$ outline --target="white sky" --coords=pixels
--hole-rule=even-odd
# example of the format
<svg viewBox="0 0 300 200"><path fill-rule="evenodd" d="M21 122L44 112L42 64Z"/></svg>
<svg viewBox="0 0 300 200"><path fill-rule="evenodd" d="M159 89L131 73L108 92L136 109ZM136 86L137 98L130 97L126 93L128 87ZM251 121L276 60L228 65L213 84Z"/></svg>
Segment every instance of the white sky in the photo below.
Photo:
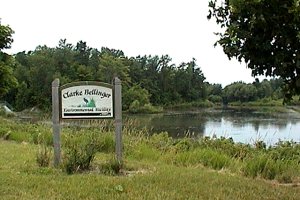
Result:
<svg viewBox="0 0 300 200"><path fill-rule="evenodd" d="M213 20L208 21L206 17L208 13L208 0L86 0L0 0L0 16L2 25L9 25L16 33L13 35L14 41L11 48L5 52L12 53L33 50L39 45L46 45L49 47L57 47L59 39L65 39L74 45L81 40L86 41L88 46L95 48L107 47L122 50L126 56L133 57L140 55L164 55L168 54L172 59L173 63L177 64L190 61L194 58L197 60L197 64L202 70L207 81L211 83L221 83L223 87L235 81L253 82L255 78L251 77L251 72L244 63L240 63L234 60L229 61L227 57L223 52L221 47L214 48L213 45L217 38L213 33L220 30Z"/></svg>

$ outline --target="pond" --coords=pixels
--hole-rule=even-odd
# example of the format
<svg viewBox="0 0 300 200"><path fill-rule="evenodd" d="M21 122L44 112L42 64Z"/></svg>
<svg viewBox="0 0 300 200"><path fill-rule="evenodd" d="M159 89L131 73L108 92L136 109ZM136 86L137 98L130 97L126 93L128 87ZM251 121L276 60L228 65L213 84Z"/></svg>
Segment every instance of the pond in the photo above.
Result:
<svg viewBox="0 0 300 200"><path fill-rule="evenodd" d="M194 112L169 112L162 114L134 115L126 115L124 118L137 120L140 127L145 127L149 129L151 133L158 133L164 131L168 132L169 135L173 137L183 137L186 135L192 135L196 137L211 136L231 138L236 142L252 144L256 141L263 141L268 145L275 145L279 140L288 141L300 142L300 114L292 111L285 113L273 114L248 110L233 110L227 109L225 110L205 110Z"/></svg>

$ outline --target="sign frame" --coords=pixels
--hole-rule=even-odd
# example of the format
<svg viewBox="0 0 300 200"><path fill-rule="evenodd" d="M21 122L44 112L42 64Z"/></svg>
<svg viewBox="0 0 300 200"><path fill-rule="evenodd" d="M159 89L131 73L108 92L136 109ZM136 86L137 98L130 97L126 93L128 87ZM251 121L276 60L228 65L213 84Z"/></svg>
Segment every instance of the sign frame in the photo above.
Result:
<svg viewBox="0 0 300 200"><path fill-rule="evenodd" d="M60 120L71 120L98 119L114 119L115 117L115 107L114 86L110 84L101 82L93 81L77 81L79 82L74 82L68 83L59 87L59 103L60 117L59 115ZM66 89L75 87L74 88L76 89L76 87L100 87L106 89L111 90L111 94L110 92L111 98L111 107L112 111L110 115L110 116L94 115L80 116L82 115L70 116L65 116L64 113L62 100L63 96L62 92ZM89 95L82 95L81 93L81 96L91 96Z"/></svg>
<svg viewBox="0 0 300 200"><path fill-rule="evenodd" d="M116 160L121 164L123 163L122 156L123 152L122 133L122 82L118 77L114 77L112 84L94 81L82 81L69 83L64 85L60 87L60 82L57 77L52 83L52 128L53 136L54 158L54 166L57 167L61 164L61 143L60 139L61 135L61 120L74 120L78 119L82 120L82 119L86 120L91 119L115 119L115 141ZM99 118L61 118L62 114L61 109L62 111L62 101L61 94L63 89L77 86L81 86L85 86L89 85L100 86L110 89L112 89L112 107L113 111L112 117ZM77 90L73 96L81 96ZM94 89L94 93L101 96L101 94ZM96 102L93 103L96 105ZM72 96L70 93L70 97Z"/></svg>

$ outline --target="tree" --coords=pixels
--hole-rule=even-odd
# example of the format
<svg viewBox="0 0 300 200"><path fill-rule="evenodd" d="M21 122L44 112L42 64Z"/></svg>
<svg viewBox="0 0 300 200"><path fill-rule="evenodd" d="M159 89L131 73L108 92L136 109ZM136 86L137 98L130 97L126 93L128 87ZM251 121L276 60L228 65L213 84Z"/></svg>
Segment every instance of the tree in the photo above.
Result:
<svg viewBox="0 0 300 200"><path fill-rule="evenodd" d="M124 91L123 98L123 107L126 109L128 109L133 102L136 101L138 102L139 106L143 106L150 103L150 99L149 101L150 96L149 92L145 89L141 88L141 86L139 85L132 85L125 93Z"/></svg>
<svg viewBox="0 0 300 200"><path fill-rule="evenodd" d="M255 86L251 84L247 84L243 82L236 82L229 85L228 85L224 88L223 97L223 101L226 105L229 102L236 102L234 101L246 102L256 100L257 94L257 90Z"/></svg>
<svg viewBox="0 0 300 200"><path fill-rule="evenodd" d="M13 42L12 35L14 33L12 29L8 26L1 25L1 20L0 23L0 98L4 96L10 89L11 88L17 85L17 81L15 77L13 75L13 71L12 66L14 65L14 61L12 57L1 51L4 49L10 48L11 43Z"/></svg>
<svg viewBox="0 0 300 200"><path fill-rule="evenodd" d="M221 45L225 53L230 59L235 57L240 61L245 61L247 65L252 71L253 76L261 75L270 76L279 76L285 81L285 96L287 100L296 94L300 94L300 4L300 0L211 0L209 3L209 12L208 19L214 18L221 27L226 29L223 33L217 33L219 39L216 44Z"/></svg>
<svg viewBox="0 0 300 200"><path fill-rule="evenodd" d="M9 48L11 47L11 43L13 42L12 34L15 32L8 26L1 25L1 18L0 20L0 50Z"/></svg>
<svg viewBox="0 0 300 200"><path fill-rule="evenodd" d="M254 85L257 89L257 97L261 99L264 98L271 97L273 92L272 87L270 83L271 82L266 79L261 82L260 83L258 79L255 79L257 80L253 83Z"/></svg>

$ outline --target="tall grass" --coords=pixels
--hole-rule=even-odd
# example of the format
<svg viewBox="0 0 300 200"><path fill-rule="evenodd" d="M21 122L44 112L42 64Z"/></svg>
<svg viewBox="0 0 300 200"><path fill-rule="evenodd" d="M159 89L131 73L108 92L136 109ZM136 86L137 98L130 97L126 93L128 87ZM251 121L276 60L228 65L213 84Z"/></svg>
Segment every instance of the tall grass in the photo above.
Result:
<svg viewBox="0 0 300 200"><path fill-rule="evenodd" d="M143 199L220 199L224 200L239 199L299 199L300 191L298 187L283 186L262 180L253 180L244 177L226 173L220 173L202 166L180 166L167 163L152 161L139 161L126 158L126 164L130 167L134 166L130 172L124 172L122 176L112 173L114 165L109 159L110 155L98 152L94 161L94 165L100 163L101 170L95 169L86 173L76 173L70 176L61 170L53 168L42 168L36 165L34 156L38 146L33 144L18 143L14 142L0 140L0 189L1 199L9 200L12 199L32 200L43 199L87 199L130 199L134 200Z"/></svg>
<svg viewBox="0 0 300 200"><path fill-rule="evenodd" d="M62 133L63 169L68 173L73 173L87 170L102 169L103 172L119 172L121 167L126 168L126 160L130 160L160 163L183 167L194 167L203 166L217 170L226 170L238 174L254 178L258 177L270 180L276 179L280 182L298 182L300 173L300 145L293 142L283 142L279 141L277 145L272 147L265 147L261 141L258 145L253 145L238 143L234 143L231 138L214 138L205 137L203 138L187 137L180 139L175 139L168 136L167 132L150 135L147 129L137 130L134 121L127 121L123 128L123 141L125 162L125 166L119 165L114 162L115 140L113 129L109 124L95 123L91 122L86 126L79 125L74 127L70 125L63 128ZM52 148L52 140L51 127L46 125L40 124L13 123L10 119L1 118L0 123L0 137L9 134L7 139L14 140L18 142L27 142L35 144L41 144L40 138L44 138L42 144ZM103 153L109 155L108 161L104 159L101 164L93 162L98 153ZM47 161L46 151L40 151L40 164Z"/></svg>

